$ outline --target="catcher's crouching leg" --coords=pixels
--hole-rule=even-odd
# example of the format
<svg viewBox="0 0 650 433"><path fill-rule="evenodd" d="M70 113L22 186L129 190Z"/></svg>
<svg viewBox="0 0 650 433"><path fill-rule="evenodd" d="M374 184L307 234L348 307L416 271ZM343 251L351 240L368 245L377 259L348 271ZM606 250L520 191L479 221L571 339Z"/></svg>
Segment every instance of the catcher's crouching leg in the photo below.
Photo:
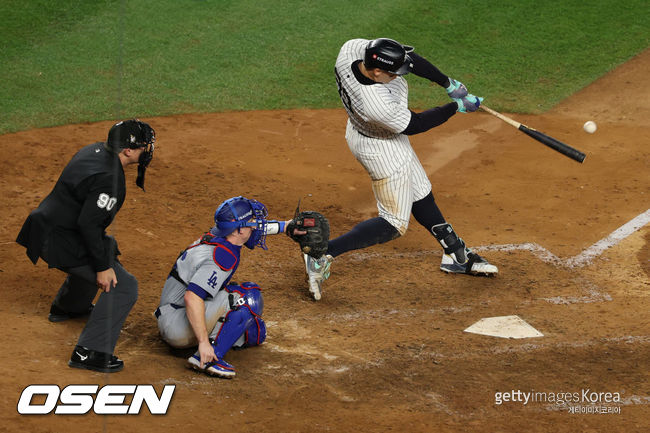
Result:
<svg viewBox="0 0 650 433"><path fill-rule="evenodd" d="M236 349L250 347L262 344L266 338L266 326L261 316L263 311L263 300L261 292L259 288L255 283L245 282L240 287L234 286L236 291L243 294L243 298L240 298L239 303L245 302L249 312L253 314L253 319L243 333L232 346Z"/></svg>
<svg viewBox="0 0 650 433"><path fill-rule="evenodd" d="M230 309L214 330L215 335L211 335L213 348L218 360L207 364L203 371L211 375L226 378L232 378L236 375L234 367L223 359L225 355L233 346L240 347L248 347L262 344L266 337L266 326L261 317L263 310L263 299L259 287L254 283L247 282L240 285L229 285L225 290L229 293L230 303Z"/></svg>

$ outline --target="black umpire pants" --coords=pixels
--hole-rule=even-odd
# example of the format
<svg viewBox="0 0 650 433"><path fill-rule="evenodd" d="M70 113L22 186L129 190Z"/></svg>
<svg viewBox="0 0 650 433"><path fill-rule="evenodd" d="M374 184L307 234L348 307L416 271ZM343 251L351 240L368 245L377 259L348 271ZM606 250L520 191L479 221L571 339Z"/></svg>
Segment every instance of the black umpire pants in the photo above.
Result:
<svg viewBox="0 0 650 433"><path fill-rule="evenodd" d="M113 267L118 283L108 293L102 292L80 336L77 344L92 350L112 354L120 334L123 325L128 315L138 298L138 283L135 277L123 268L120 262L115 259ZM84 312L89 308L97 293L96 272L88 265L78 267L62 269L68 275L55 297L53 304L67 312Z"/></svg>

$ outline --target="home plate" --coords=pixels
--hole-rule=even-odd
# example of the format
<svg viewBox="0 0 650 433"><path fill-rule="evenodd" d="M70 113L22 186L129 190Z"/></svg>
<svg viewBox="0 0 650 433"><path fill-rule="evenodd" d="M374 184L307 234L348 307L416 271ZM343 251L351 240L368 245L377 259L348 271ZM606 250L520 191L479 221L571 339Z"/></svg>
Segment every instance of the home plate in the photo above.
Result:
<svg viewBox="0 0 650 433"><path fill-rule="evenodd" d="M518 316L514 315L510 316L506 316L483 318L463 331L465 332L504 338L511 338L515 339L526 338L541 337L544 335L538 331Z"/></svg>

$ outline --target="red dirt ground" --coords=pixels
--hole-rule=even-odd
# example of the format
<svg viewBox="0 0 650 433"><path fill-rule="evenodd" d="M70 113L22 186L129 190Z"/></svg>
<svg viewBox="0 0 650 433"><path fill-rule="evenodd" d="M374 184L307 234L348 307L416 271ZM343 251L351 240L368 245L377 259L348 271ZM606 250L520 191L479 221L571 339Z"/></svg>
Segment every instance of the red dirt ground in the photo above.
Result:
<svg viewBox="0 0 650 433"><path fill-rule="evenodd" d="M125 371L112 375L70 369L66 363L84 323L81 319L57 324L47 322L48 307L64 275L41 262L34 267L14 240L25 217L50 190L65 163L79 147L103 138L112 122L64 126L0 136L0 193L2 198L0 237L0 321L3 331L0 431L58 432L95 431L113 432L214 431L237 432L506 432L584 431L643 432L650 430L650 227L644 226L587 263L570 268L564 263L650 208L649 140L650 134L650 51L645 52L541 116L512 116L587 153L587 160L581 165L541 145L485 112L455 116L442 126L411 140L431 178L439 206L463 238L501 268L493 279L445 275L438 270L441 251L430 235L414 221L404 237L391 243L338 257L321 302L310 301L297 248L286 236L268 238L269 251L245 251L236 280L257 282L264 288L269 339L261 347L229 353L226 358L237 367L238 376L230 381L211 378L184 368L184 357L171 351L158 337L153 312L163 283L176 254L210 225L214 209L223 199L240 194L265 202L274 218L290 219L298 199L303 196L303 208L322 211L330 218L334 237L374 214L375 205L367 175L350 154L344 141L345 113L339 109L186 115L147 119L159 135L155 159L148 172L146 194L133 185L135 170L128 171L128 199L109 231L118 239L126 268L140 279L140 296L125 325L116 352L126 363ZM153 384L159 392L166 383L177 387L167 416L151 416L146 408L139 416L20 416L16 406L22 390L30 384ZM579 392L618 392L622 401L609 405L620 414L576 414L552 402L495 402L495 392ZM518 315L544 334L542 338L516 340L465 334L463 330L483 317ZM561 259L549 262L541 253L502 246L535 243ZM596 134L585 134L581 125L590 118L599 124Z"/></svg>

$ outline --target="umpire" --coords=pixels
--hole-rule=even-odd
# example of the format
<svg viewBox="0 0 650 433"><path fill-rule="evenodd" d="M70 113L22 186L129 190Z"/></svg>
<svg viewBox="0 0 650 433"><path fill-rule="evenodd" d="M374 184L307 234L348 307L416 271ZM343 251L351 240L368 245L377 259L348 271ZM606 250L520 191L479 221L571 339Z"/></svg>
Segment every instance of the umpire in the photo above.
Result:
<svg viewBox="0 0 650 433"><path fill-rule="evenodd" d="M27 255L34 264L41 258L52 268L61 269L67 276L52 303L48 319L53 323L90 314L69 362L70 367L106 372L116 372L123 369L124 362L112 354L122 327L138 296L138 284L136 278L125 270L117 258L119 254L116 241L105 232L124 202L126 192L124 168L133 164L139 164L136 184L144 190L144 177L146 169L153 157L155 132L148 124L137 119L131 119L114 124L109 131L107 141L86 146L76 153L64 169L52 191L27 218L17 238L17 242L26 248ZM102 291L94 307L92 303L98 290Z"/></svg>

